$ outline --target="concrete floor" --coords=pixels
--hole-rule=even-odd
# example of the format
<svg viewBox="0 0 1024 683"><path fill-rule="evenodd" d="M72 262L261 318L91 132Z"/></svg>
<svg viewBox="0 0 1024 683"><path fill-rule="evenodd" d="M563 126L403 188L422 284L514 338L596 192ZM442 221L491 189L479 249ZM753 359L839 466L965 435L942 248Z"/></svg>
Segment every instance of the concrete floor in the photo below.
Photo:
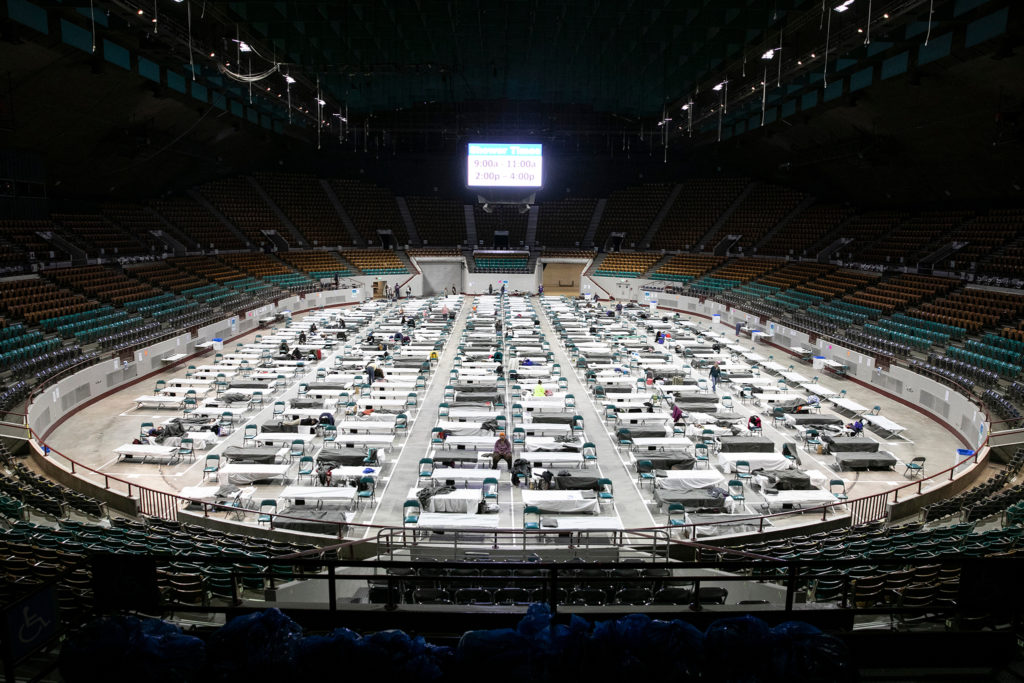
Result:
<svg viewBox="0 0 1024 683"><path fill-rule="evenodd" d="M185 365L179 365L99 401L70 417L50 436L48 443L59 451L99 471L149 487L173 493L201 482L205 452L199 451L195 462L169 465L117 462L113 449L136 438L141 422L159 423L181 414L178 410L136 409L133 397L151 393L156 380L184 376ZM436 421L438 408L471 307L471 297L467 297L426 389L420 391L420 406L410 417L409 435L387 456L375 505L365 505L349 518L357 524L402 526L402 504L417 480L419 459L429 454L430 431ZM666 524L665 513L656 513L649 486L641 490L627 456L620 456L613 439L613 427L602 419L600 406L596 405L576 371L536 296L531 299L555 358L562 365L586 426L586 438L598 445L597 475L613 480L615 495L614 507L604 506L600 514L617 517L626 529ZM928 457L926 475L952 466L958 443L949 432L911 408L887 399L858 384L826 375L821 381L828 388L847 389L847 397L868 406L880 405L885 416L906 427L905 437L884 439L869 431L866 438L877 440L903 463L920 454ZM887 472L833 472L827 464L832 458L800 451L804 468L819 469L829 479L844 478L851 498L877 493L906 483L902 466ZM519 489L512 489L508 473L503 470L499 496L501 528L522 528L522 504ZM271 396L262 411L245 414L245 424L269 421L272 401L296 396L298 383L313 379L316 367L290 380L287 388ZM820 520L821 514L796 514L772 518L773 525L809 524ZM796 440L791 429L776 430L766 418L763 433L779 445ZM217 453L232 445L241 445L244 422L208 452ZM273 498L282 488L278 485L260 485L254 499ZM351 534L376 535L377 528L351 526ZM748 493L748 509L759 512L758 493ZM793 360L797 370L807 375L815 374L809 365ZM338 349L321 360L319 366L331 368ZM736 402L736 410L745 416L757 408ZM739 394L738 387L719 386L719 393ZM188 362L195 365L212 362L212 354ZM261 331L256 331L236 341L248 342ZM708 321L693 321L708 328ZM924 490L938 484L925 483Z"/></svg>

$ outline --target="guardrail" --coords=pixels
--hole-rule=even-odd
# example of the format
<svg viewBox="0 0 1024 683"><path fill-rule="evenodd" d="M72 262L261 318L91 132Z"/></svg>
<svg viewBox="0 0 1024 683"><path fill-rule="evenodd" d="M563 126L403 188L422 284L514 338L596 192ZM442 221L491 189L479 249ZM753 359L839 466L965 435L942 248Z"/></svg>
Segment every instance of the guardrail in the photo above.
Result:
<svg viewBox="0 0 1024 683"><path fill-rule="evenodd" d="M233 587L221 605L206 601L179 602L172 593L136 590L134 596L159 596L159 611L233 613L242 605L242 590L277 589L292 581L326 582L327 599L305 600L305 609L333 614L344 611L356 621L375 618L364 604L349 608L338 597L338 581L365 583L370 589L370 601L388 610L390 620L420 614L416 608L396 615L406 605L431 604L431 620L450 606L465 617L511 610L521 613L529 603L547 603L553 614L582 607L635 612L639 609L698 612L708 609L708 618L720 618L723 612L748 612L751 608L728 596L746 584L758 597L759 608L776 614L800 613L802 620L819 613L832 616L889 615L896 617L924 614L1014 616L1018 607L1016 600L992 600L993 590L1013 591L1007 581L1024 567L1021 556L915 558L871 557L876 579L892 571L926 570L932 578L929 583L916 583L915 601L902 601L901 590L858 594L857 582L867 579L848 570L864 566L864 559L807 559L785 560L749 556L681 564L655 561L630 564L617 561L574 563L542 561L507 561L477 558L472 561L384 560L349 560L291 555L266 558L257 557L154 554L151 573L133 575L138 585L157 584L156 569L176 563L220 569ZM96 596L97 609L154 609L154 604L126 605L123 596L108 592ZM116 555L93 555L107 567L116 566ZM940 571L949 577L940 584L933 579ZM508 599L498 592L514 588ZM117 605L103 603L112 598ZM639 593L622 593L637 588ZM663 589L678 589L674 594Z"/></svg>

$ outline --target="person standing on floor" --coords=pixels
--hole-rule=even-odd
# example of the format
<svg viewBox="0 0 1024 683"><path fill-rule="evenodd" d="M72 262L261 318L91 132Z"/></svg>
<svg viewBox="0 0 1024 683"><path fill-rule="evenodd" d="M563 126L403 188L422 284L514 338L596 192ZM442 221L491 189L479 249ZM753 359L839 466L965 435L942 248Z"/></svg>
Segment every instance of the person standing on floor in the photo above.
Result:
<svg viewBox="0 0 1024 683"><path fill-rule="evenodd" d="M719 379L721 375L721 371L718 363L716 362L709 371L709 375L711 379L712 383L712 390L717 392L717 384Z"/></svg>

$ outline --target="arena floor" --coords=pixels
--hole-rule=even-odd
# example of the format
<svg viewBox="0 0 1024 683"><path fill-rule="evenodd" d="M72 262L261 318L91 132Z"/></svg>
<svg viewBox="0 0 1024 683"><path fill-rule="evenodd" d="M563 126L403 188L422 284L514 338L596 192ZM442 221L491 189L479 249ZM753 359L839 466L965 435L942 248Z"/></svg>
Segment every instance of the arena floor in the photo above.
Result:
<svg viewBox="0 0 1024 683"><path fill-rule="evenodd" d="M222 452L226 447L241 444L245 424L269 421L273 402L296 396L299 382L314 378L315 367L302 376L289 379L287 387L271 396L262 409L245 414L244 421L208 451L198 451L195 461L172 465L119 461L113 450L137 437L141 422L159 423L181 414L177 409L135 408L134 397L151 392L156 380L183 376L186 364L212 363L212 351L95 402L66 420L48 439L48 445L71 458L107 474L171 493L202 483L205 454ZM830 457L799 448L803 468L818 470L827 480L843 478L850 498L873 494L908 483L902 464L917 456L927 456L926 475L952 466L959 443L950 432L912 408L886 398L850 380L824 375L820 382L832 390L846 389L848 398L867 406L881 405L883 415L907 428L902 437L885 438L868 429L865 437L881 442L881 448L892 452L901 463L892 471L832 471ZM430 433L435 424L449 372L455 360L457 343L472 312L472 297L465 297L451 334L425 389L420 390L419 407L410 417L409 437L400 440L386 457L373 504L360 505L354 513L346 510L350 537L375 535L377 526L402 526L403 504L417 484L419 458L429 455ZM600 506L600 514L612 518L625 529L666 525L666 513L656 509L650 485L639 486L628 456L617 449L613 427L602 418L602 405L596 404L579 371L568 370L568 390L578 397L577 413L584 418L586 438L598 446L597 472L614 483L614 506ZM503 469L499 492L500 528L521 529L523 524L522 490L512 487L508 472ZM540 328L551 343L555 362L567 369L574 367L536 296L531 301L540 318ZM763 417L764 435L775 441L777 452L783 443L798 441L792 429L772 426L770 417ZM284 484L293 483L298 464L294 462L285 482L258 485L253 500L277 497ZM776 515L770 520L773 526L809 524L822 519L819 513ZM784 351L759 345L757 350L764 355L772 354L809 377L815 373L809 365L789 356ZM763 497L751 490L746 501L747 513L762 514ZM735 401L736 411L746 415L764 408ZM337 350L324 356L319 366L330 368ZM738 387L719 386L719 394L738 394ZM230 341L248 343L263 329ZM693 318L693 322L709 329L711 323ZM829 517L847 514L841 505ZM941 483L924 482L924 491ZM823 413L835 407L823 402ZM727 334L725 326L714 334Z"/></svg>

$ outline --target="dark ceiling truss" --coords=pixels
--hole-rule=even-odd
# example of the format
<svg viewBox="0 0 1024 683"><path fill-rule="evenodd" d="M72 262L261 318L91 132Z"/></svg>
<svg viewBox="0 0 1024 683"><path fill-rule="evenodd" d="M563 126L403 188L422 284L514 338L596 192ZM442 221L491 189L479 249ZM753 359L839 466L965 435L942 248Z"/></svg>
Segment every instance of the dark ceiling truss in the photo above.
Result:
<svg viewBox="0 0 1024 683"><path fill-rule="evenodd" d="M274 46L276 51L310 73L321 73L328 95L363 113L416 106L443 91L457 101L481 99L522 99L558 104L590 103L595 109L639 118L658 116L666 100L674 99L719 64L743 53L745 44L769 31L795 9L814 4L814 0L658 0L652 1L590 0L513 2L421 0L376 0L372 2L275 2L267 0L242 0L225 4L229 18L245 25L251 40ZM402 76L408 71L394 65L417 65L420 84ZM445 85L441 87L428 76L432 74Z"/></svg>
<svg viewBox="0 0 1024 683"><path fill-rule="evenodd" d="M96 0L94 8L117 16L124 26L140 28L148 32L147 40L139 46L139 53L176 70L184 69L187 78L191 78L190 68L194 68L196 77L214 90L224 90L230 97L244 97L249 86L222 77L220 65L247 74L250 63L252 72L267 70L275 62L273 49L260 44L257 51L270 57L266 60L250 56L240 65L236 58L236 37L246 40L249 34L236 23L230 22L216 3L193 0L178 2L143 0ZM316 114L313 106L316 94L315 78L310 80L302 69L290 74L296 81L291 87L293 98L289 113L294 123L315 124ZM279 110L283 118L289 115L287 97L275 95L285 92L284 74L287 68L273 82L273 92L266 93L267 82L253 86L254 99L264 111ZM185 60L185 64L174 60L175 56ZM191 53L191 66L187 63Z"/></svg>
<svg viewBox="0 0 1024 683"><path fill-rule="evenodd" d="M693 106L692 125L694 130L728 112L759 110L762 97L762 83L767 72L767 89L777 98L780 85L791 93L797 88L820 87L827 77L819 79L825 72L825 53L828 46L829 68L834 69L836 58L861 51L865 47L866 33L861 32L867 25L868 2L854 3L847 12L837 13L834 8L841 0L829 0L792 17L772 34L767 34L764 40L748 46L746 64L735 58L720 66L689 93L673 101L669 111L673 118L672 133L676 136L688 135L689 119L682 106ZM892 40L879 34L887 28L900 26L924 13L922 19L926 19L931 0L873 0L870 7L876 40ZM781 44L782 50L766 63L760 56ZM724 91L712 91L713 86L728 81L728 102L723 95ZM925 37L917 35L912 42L922 42ZM828 23L830 12L832 16L831 30Z"/></svg>

